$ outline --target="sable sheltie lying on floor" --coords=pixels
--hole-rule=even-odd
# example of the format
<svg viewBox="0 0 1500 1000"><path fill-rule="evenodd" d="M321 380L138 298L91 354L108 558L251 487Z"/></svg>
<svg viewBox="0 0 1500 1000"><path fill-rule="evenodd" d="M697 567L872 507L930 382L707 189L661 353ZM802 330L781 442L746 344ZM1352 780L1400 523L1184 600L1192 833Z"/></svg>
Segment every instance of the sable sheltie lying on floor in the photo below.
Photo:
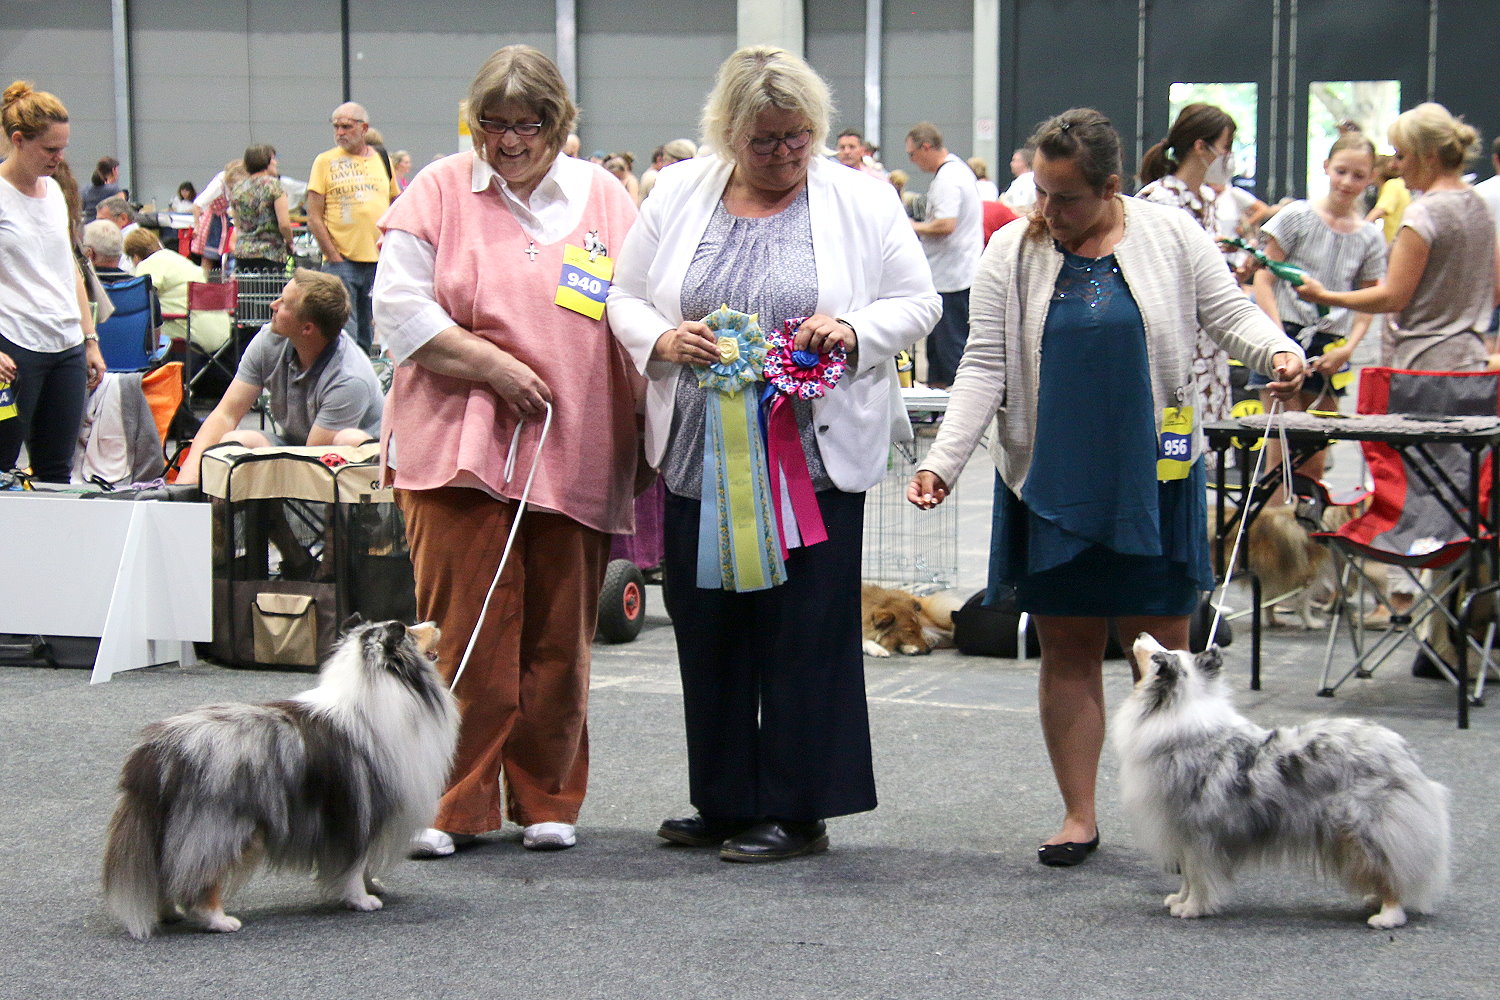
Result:
<svg viewBox="0 0 1500 1000"><path fill-rule="evenodd" d="M120 782L121 798L110 826L103 869L106 904L134 938L149 938L158 920L189 919L210 931L238 931L241 921L224 913L222 900L246 881L263 858L274 866L315 872L325 892L355 910L380 909L378 874L406 855L412 836L430 825L451 764L459 727L455 704L434 667L439 630L430 623L413 627L390 622L355 626L343 639L323 667L318 686L288 700L261 705L213 704L148 726L125 762Z"/></svg>
<svg viewBox="0 0 1500 1000"><path fill-rule="evenodd" d="M1112 740L1120 759L1122 804L1140 839L1169 870L1181 871L1183 888L1164 900L1172 915L1187 918L1214 914L1226 903L1236 869L1253 862L1297 861L1336 878L1380 908L1367 922L1378 929L1405 924L1405 907L1427 912L1449 877L1448 789L1426 778L1402 737L1387 728L1356 719L1328 719L1267 731L1242 718L1232 707L1216 646L1201 654L1167 650L1143 633L1132 648L1141 679L1113 717Z"/></svg>
<svg viewBox="0 0 1500 1000"><path fill-rule="evenodd" d="M1312 539L1307 528L1299 519L1301 504L1272 503L1266 506L1252 522L1247 533L1247 564L1262 582L1262 600L1274 602L1262 609L1262 624L1267 627L1275 626L1274 603L1289 595L1303 628L1309 630L1323 627L1323 623L1314 617L1312 610L1319 580L1332 584L1332 560L1326 548Z"/></svg>
<svg viewBox="0 0 1500 1000"><path fill-rule="evenodd" d="M933 649L951 646L953 635L953 612L962 607L963 601L953 590L946 590L919 598L906 591L864 584L861 593L863 651L870 656L888 657L896 653L907 655L925 655Z"/></svg>

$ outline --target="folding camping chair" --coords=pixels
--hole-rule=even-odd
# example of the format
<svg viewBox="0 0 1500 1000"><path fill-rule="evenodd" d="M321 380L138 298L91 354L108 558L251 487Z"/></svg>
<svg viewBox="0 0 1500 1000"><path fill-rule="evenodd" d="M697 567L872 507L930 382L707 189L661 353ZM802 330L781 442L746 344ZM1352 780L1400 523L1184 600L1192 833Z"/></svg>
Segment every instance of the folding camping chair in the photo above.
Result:
<svg viewBox="0 0 1500 1000"><path fill-rule="evenodd" d="M151 410L163 448L163 477L174 482L182 460L200 423L186 403L183 362L171 361L142 376L142 391Z"/></svg>
<svg viewBox="0 0 1500 1000"><path fill-rule="evenodd" d="M279 298L289 279L284 271L254 271L244 272L236 271L234 279L238 289L234 317L234 332L236 341L245 346L272 318L272 303ZM263 391L251 408L259 415L261 429L266 429L270 411L269 392Z"/></svg>
<svg viewBox="0 0 1500 1000"><path fill-rule="evenodd" d="M97 326L100 349L108 369L115 372L140 371L151 368L165 356L167 347L160 339L160 309L149 276L139 276L103 283L114 307L114 311L110 318Z"/></svg>
<svg viewBox="0 0 1500 1000"><path fill-rule="evenodd" d="M190 408L205 377L216 373L224 378L226 384L234 376L238 362L234 349L233 318L237 300L237 285L232 281L222 283L190 282L188 287L187 340L184 346L184 396Z"/></svg>
<svg viewBox="0 0 1500 1000"><path fill-rule="evenodd" d="M1460 683L1450 664L1432 646L1423 626L1452 629L1455 646L1461 642L1480 655L1478 676L1494 663L1490 655L1496 628L1491 623L1482 642L1460 627L1458 606L1465 582L1480 555L1495 569L1495 525L1488 520L1490 455L1481 466L1478 451L1460 445L1428 442L1398 446L1369 440L1360 442L1375 485L1367 511L1335 531L1317 536L1329 543L1338 564L1341 590L1349 599L1337 608L1330 624L1319 696L1331 696L1351 676L1366 678L1409 638L1452 683ZM1495 416L1500 413L1500 372L1424 372L1367 367L1360 376L1358 412L1364 414L1401 414L1443 421L1462 416ZM1362 626L1365 588L1380 594L1384 590L1365 568L1365 561L1399 568L1417 591L1410 614L1392 616L1393 627L1367 646ZM1336 642L1341 628L1347 633L1355 659L1336 682L1329 683Z"/></svg>

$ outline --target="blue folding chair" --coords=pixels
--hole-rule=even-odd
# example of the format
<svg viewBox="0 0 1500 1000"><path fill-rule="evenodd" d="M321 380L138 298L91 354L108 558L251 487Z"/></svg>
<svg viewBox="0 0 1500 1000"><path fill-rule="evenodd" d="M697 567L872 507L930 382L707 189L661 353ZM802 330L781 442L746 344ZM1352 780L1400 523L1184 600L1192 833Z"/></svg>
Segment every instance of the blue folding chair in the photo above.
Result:
<svg viewBox="0 0 1500 1000"><path fill-rule="evenodd" d="M100 348L108 369L119 372L147 370L158 364L166 355L170 343L161 334L161 314L155 291L148 276L139 276L103 284L115 308L112 317L97 326Z"/></svg>

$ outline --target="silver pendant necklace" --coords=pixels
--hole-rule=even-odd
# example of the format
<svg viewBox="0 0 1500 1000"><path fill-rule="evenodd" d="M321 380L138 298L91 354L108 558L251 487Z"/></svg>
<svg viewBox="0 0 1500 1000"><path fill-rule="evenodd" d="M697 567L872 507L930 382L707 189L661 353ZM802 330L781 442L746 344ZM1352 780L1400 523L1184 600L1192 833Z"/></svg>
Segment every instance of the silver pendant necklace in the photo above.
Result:
<svg viewBox="0 0 1500 1000"><path fill-rule="evenodd" d="M530 241L528 246L523 252L527 255L531 262L535 262L539 252L536 247L534 241Z"/></svg>

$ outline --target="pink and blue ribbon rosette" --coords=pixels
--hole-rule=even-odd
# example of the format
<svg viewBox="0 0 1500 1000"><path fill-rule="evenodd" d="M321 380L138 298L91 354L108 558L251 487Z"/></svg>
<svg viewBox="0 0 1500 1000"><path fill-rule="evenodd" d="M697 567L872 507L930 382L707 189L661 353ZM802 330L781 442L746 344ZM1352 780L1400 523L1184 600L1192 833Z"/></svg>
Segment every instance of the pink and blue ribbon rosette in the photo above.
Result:
<svg viewBox="0 0 1500 1000"><path fill-rule="evenodd" d="M765 379L774 393L767 424L767 441L772 495L779 499L775 506L781 555L784 559L788 553L786 523L780 498L785 490L802 544L810 545L827 540L827 531L820 512L797 425L793 400L816 400L838 384L847 367L847 353L841 344L822 354L794 348L795 334L808 317L798 317L784 321L782 329L768 334L764 366Z"/></svg>
<svg viewBox="0 0 1500 1000"><path fill-rule="evenodd" d="M809 400L819 398L839 383L847 367L847 353L843 345L836 345L825 354L793 349L795 334L808 317L799 317L785 321L782 330L772 332L766 337L767 345L764 368L765 380L782 396Z"/></svg>

